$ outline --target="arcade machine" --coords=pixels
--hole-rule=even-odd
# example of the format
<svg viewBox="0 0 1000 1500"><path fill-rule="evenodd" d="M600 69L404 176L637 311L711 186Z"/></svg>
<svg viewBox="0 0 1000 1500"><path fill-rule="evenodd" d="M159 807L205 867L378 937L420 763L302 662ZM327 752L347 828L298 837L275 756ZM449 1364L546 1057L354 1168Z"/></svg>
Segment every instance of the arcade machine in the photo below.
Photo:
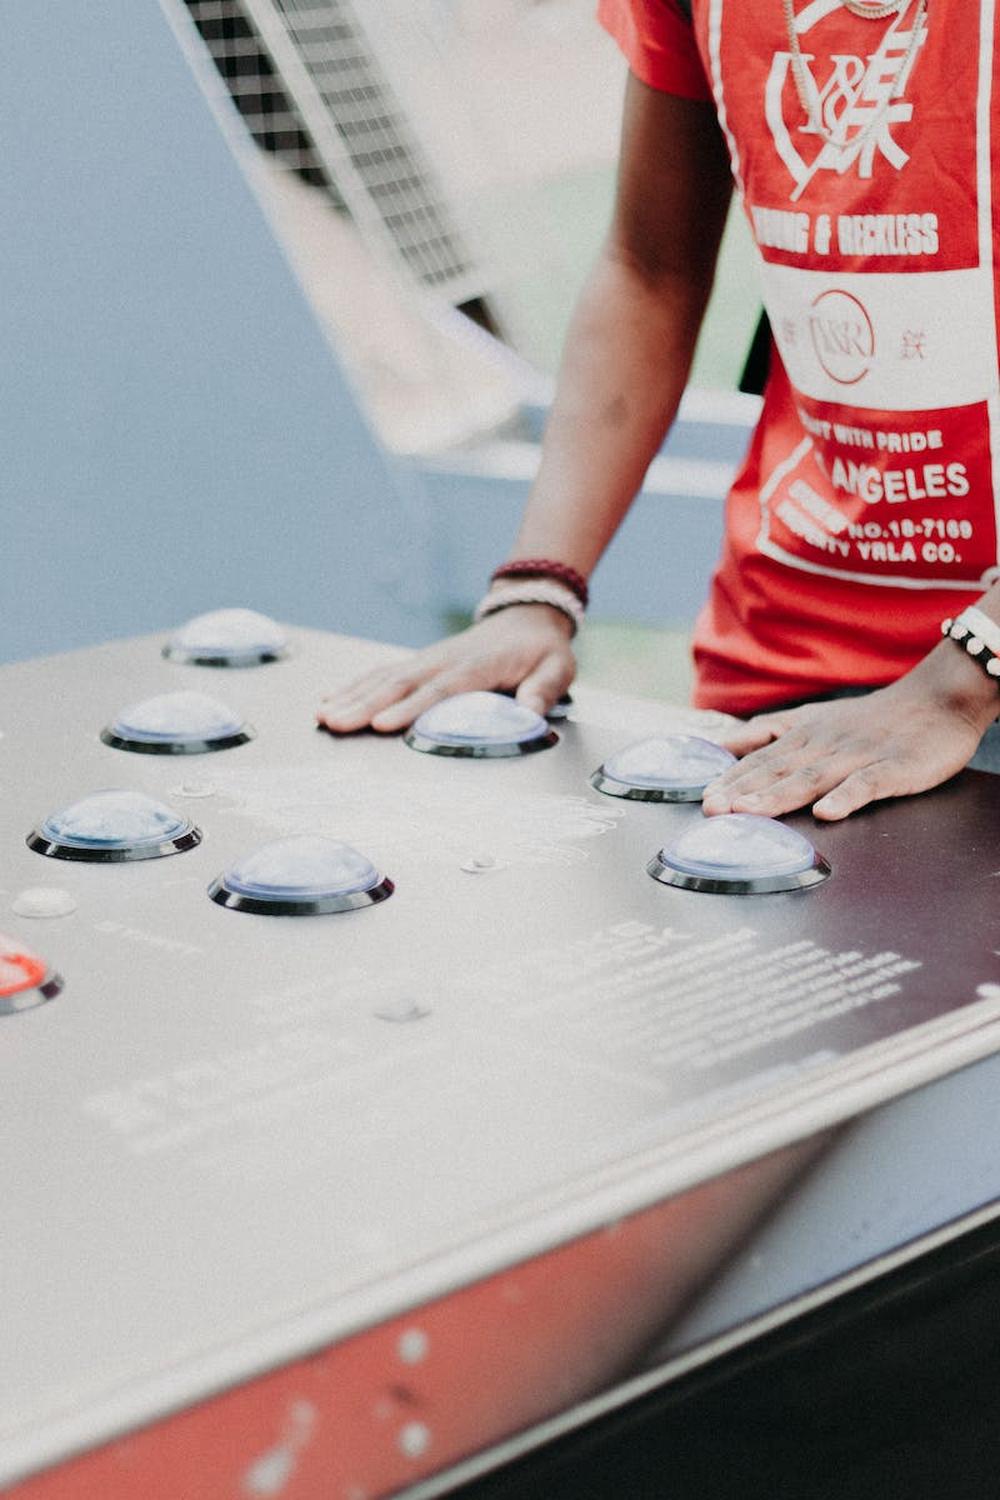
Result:
<svg viewBox="0 0 1000 1500"><path fill-rule="evenodd" d="M7 194L36 208L12 217L0 249L6 284L20 288L0 314L12 369L4 401L10 637L0 677L0 1138L7 1233L0 1296L0 1491L16 1500L431 1497L470 1484L556 1494L563 1444L642 1414L648 1401L727 1368L728 1357L892 1277L992 1235L1000 1190L991 1133L1000 1014L994 886L999 815L991 779L968 773L934 794L816 832L809 819L703 821L697 797L719 760L720 720L580 688L566 718L546 723L493 694L439 706L404 738L332 737L313 727L311 709L323 688L396 650L359 639L381 633L416 643L434 624L367 588L361 567L387 526L421 545L420 507L407 509L231 164L162 16L151 6L59 4L23 9L10 41L13 146L2 165ZM260 612L218 607L219 580L239 575ZM80 108L113 63L115 107L99 115ZM149 116L154 73L172 104L153 131L121 128ZM118 185L94 219L94 170L114 160ZM313 541L302 566L282 572L291 525ZM42 91L57 115L41 144L30 122ZM205 284L210 248L227 274ZM626 1474L632 1431L612 1462Z"/></svg>
<svg viewBox="0 0 1000 1500"><path fill-rule="evenodd" d="M389 650L224 609L174 631L0 669L6 718L2 982L3 1172L10 1235L3 1294L7 1385L0 1473L11 1497L436 1494L540 1440L623 1404L993 1217L996 1167L987 1139L966 1140L970 1114L988 1107L997 1064L990 1059L837 1131L859 1112L992 1052L1000 1037L993 882L999 816L992 779L969 772L939 792L826 828L817 849L810 819L702 818L699 792L727 757L710 736L719 719L581 689L567 718L548 723L499 694L465 694L426 713L404 739L320 733L305 712L323 683ZM934 859L962 873L943 886Z"/></svg>

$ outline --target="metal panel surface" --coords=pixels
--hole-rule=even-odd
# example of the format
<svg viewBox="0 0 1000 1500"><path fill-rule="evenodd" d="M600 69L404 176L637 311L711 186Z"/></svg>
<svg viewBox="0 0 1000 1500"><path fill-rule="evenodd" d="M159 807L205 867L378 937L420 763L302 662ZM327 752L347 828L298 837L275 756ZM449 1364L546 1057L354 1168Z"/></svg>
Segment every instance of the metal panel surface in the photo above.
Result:
<svg viewBox="0 0 1000 1500"><path fill-rule="evenodd" d="M993 779L967 773L935 794L813 830L835 874L815 891L735 899L662 888L645 874L648 857L701 809L620 803L591 792L586 778L610 751L654 726L713 727L713 720L584 690L555 750L513 761L459 761L416 754L395 738L326 736L311 724L319 692L388 649L300 630L289 661L233 673L166 663L157 637L0 670L2 928L43 954L66 976L65 992L45 1007L0 1020L0 1157L9 1235L0 1298L6 1395L0 1430L0 1482L475 1282L811 1133L996 1046L998 918L994 892L1000 815ZM326 832L356 845L398 884L393 898L367 911L308 919L255 917L213 906L205 888L230 860L268 839L299 831ZM23 842L36 821L79 795L112 784L149 791L192 816L206 835L197 850L144 864L92 866L45 861ZM259 730L256 741L200 758L131 756L100 744L98 731L125 703L182 685L217 693ZM9 910L20 888L65 887L79 904L72 917L34 924Z"/></svg>

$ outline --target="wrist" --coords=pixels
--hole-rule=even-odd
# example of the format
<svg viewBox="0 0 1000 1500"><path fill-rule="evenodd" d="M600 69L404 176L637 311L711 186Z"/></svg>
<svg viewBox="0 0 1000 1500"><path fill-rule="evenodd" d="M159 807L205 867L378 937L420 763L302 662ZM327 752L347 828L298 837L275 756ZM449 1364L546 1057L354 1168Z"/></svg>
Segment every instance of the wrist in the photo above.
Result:
<svg viewBox="0 0 1000 1500"><path fill-rule="evenodd" d="M1000 683L986 673L979 664L952 640L945 638L899 683L903 684L911 680L931 696L933 700L971 725L982 735L1000 713Z"/></svg>
<svg viewBox="0 0 1000 1500"><path fill-rule="evenodd" d="M567 642L571 641L575 634L574 624L563 611L549 604L538 602L529 604L513 604L506 606L503 610L484 617L487 621L494 619L509 619L536 627L543 622L546 628L554 627Z"/></svg>

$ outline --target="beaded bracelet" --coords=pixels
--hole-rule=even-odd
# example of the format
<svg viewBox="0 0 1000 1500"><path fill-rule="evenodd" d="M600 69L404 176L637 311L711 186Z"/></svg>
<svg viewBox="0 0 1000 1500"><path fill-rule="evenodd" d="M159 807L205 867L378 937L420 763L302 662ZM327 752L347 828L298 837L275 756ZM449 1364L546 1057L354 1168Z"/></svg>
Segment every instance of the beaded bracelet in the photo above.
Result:
<svg viewBox="0 0 1000 1500"><path fill-rule="evenodd" d="M579 571L569 565L550 559L516 559L503 564L492 573L491 582L509 578L516 579L530 577L549 578L565 586L575 595L582 607L586 608L589 601L589 591L587 581Z"/></svg>
<svg viewBox="0 0 1000 1500"><path fill-rule="evenodd" d="M578 598L568 587L552 580L538 579L493 586L476 607L473 619L478 622L508 607L527 604L546 604L558 610L570 621L574 636L583 622L584 610Z"/></svg>
<svg viewBox="0 0 1000 1500"><path fill-rule="evenodd" d="M1000 628L984 614L973 606L962 611L957 617L944 620L941 626L942 636L950 638L961 647L995 680L1000 680Z"/></svg>

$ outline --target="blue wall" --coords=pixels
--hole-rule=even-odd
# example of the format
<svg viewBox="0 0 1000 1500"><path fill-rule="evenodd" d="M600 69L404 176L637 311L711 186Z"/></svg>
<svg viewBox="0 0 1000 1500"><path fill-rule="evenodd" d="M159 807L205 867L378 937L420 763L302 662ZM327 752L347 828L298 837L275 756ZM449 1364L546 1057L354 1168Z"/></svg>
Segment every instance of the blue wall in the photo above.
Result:
<svg viewBox="0 0 1000 1500"><path fill-rule="evenodd" d="M412 477L400 479L374 441L156 0L18 0L5 17L3 129L0 139L0 463L3 581L0 593L0 659L13 659L170 625L201 609L243 603L302 623L408 641L428 640L438 628L426 599L429 566L424 497ZM384 583L401 571L417 601L406 607Z"/></svg>
<svg viewBox="0 0 1000 1500"><path fill-rule="evenodd" d="M515 532L533 458L523 443L515 475L485 456L411 466L391 460L372 437L334 354L318 328L237 160L254 152L178 0L164 0L188 37L224 119L221 126L156 0L14 0L5 30L4 127L0 141L0 509L1 517L0 662L168 627L203 609L241 603L298 623L415 644L437 638L445 611L470 610ZM594 614L679 624L691 619L704 593L721 531L720 499L657 486L653 478L596 578ZM677 425L667 455L732 466L747 437L742 415L715 421L710 411ZM525 433L537 438L543 412L528 410Z"/></svg>
<svg viewBox="0 0 1000 1500"><path fill-rule="evenodd" d="M626 620L673 628L689 626L703 603L721 543L723 514L722 496L715 500L648 489L638 498L595 575L591 591L590 615L593 619ZM424 477L438 535L439 583L436 597L442 610L468 613L485 590L491 569L508 553L528 489L524 482L427 467Z"/></svg>

